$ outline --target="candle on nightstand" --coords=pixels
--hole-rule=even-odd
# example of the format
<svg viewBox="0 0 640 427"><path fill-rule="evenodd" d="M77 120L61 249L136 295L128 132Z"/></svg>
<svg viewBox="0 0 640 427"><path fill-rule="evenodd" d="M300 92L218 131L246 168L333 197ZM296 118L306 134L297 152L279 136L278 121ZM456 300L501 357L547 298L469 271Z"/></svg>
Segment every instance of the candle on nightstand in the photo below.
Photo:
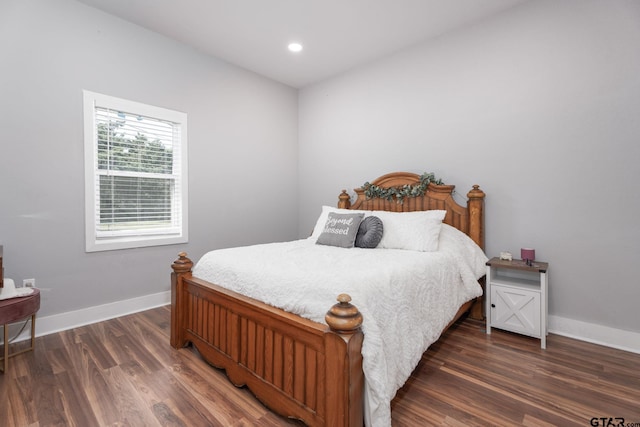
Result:
<svg viewBox="0 0 640 427"><path fill-rule="evenodd" d="M533 261L535 260L535 249L531 248L522 248L521 251L521 259L525 261L528 264Z"/></svg>

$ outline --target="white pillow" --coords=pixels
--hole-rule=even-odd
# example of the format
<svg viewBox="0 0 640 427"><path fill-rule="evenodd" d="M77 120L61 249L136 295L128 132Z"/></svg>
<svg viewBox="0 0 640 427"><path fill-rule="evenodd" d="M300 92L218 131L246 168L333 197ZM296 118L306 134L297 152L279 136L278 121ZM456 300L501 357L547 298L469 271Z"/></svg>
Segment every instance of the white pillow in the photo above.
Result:
<svg viewBox="0 0 640 427"><path fill-rule="evenodd" d="M430 252L437 251L442 222L447 212L443 210L431 210L429 211L401 212L375 211L370 211L369 214L377 216L382 220L384 229L382 238L378 246L379 248L396 249L401 249L426 252Z"/></svg>
<svg viewBox="0 0 640 427"><path fill-rule="evenodd" d="M317 221L311 236L316 241L323 231L328 218L329 212L340 213L363 213L367 216L377 216L383 221L383 236L377 248L400 249L429 252L438 250L438 243L441 225L446 214L446 210L436 210L404 212L375 211L343 209L327 206L322 206L322 211Z"/></svg>

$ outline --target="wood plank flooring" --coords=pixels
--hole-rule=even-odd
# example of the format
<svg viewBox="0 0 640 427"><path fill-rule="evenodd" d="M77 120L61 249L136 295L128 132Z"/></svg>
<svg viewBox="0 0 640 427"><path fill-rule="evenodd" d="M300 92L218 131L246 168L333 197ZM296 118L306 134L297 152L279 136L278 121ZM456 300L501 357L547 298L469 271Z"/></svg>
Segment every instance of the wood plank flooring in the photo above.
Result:
<svg viewBox="0 0 640 427"><path fill-rule="evenodd" d="M170 310L167 306L75 329L37 338L35 352L11 357L8 372L0 377L0 426L296 426L301 424L272 414L245 388L235 388L221 371L206 365L192 349L173 350L169 345ZM547 350L540 349L538 340L496 330L490 335L485 335L483 323L465 318L452 327L425 354L412 376L392 402L393 426L580 426L603 425L618 425L622 417L627 427L640 427L640 355L599 346L554 335L548 337ZM15 349L27 343L17 343Z"/></svg>

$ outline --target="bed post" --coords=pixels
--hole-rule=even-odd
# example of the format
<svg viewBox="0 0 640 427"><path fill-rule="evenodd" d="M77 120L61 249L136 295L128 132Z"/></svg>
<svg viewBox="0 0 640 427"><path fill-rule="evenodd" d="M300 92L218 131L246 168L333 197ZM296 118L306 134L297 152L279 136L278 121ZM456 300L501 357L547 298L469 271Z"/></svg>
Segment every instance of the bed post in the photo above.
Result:
<svg viewBox="0 0 640 427"><path fill-rule="evenodd" d="M349 209L351 205L350 201L350 197L345 189L344 188L339 196L338 208L345 209Z"/></svg>
<svg viewBox="0 0 640 427"><path fill-rule="evenodd" d="M180 252L177 260L173 262L172 267L173 271L171 275L171 330L170 343L173 348L183 348L186 344L184 334L185 318L187 310L186 303L186 293L184 287L183 277L188 274L190 275L193 262L187 257L185 252Z"/></svg>
<svg viewBox="0 0 640 427"><path fill-rule="evenodd" d="M479 187L479 185L473 185L473 188L467 193L468 201L467 203L469 215L469 236L484 250L484 218L483 209L485 194Z"/></svg>
<svg viewBox="0 0 640 427"><path fill-rule="evenodd" d="M348 294L340 294L337 299L339 303L334 305L326 314L325 319L331 330L325 336L325 351L326 363L325 367L326 389L326 411L325 426L362 426L364 422L364 376L362 368L362 351L363 334L361 330L362 315L354 305L350 304L351 298ZM333 389L330 385L336 385L338 389Z"/></svg>
<svg viewBox="0 0 640 427"><path fill-rule="evenodd" d="M484 216L483 212L485 193L480 189L478 185L474 185L467 195L468 199L467 206L469 214L469 235L484 251ZM480 320L484 320L484 299L479 296L474 302L470 309L469 316L474 319ZM484 284L485 279L483 276L479 281L483 291L483 295L486 288Z"/></svg>

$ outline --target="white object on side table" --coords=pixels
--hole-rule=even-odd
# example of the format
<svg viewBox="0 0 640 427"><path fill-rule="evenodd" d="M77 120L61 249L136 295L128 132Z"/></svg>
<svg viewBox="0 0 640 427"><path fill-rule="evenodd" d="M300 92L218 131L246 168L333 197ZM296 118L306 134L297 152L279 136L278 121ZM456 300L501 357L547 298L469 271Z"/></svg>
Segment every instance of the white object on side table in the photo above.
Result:
<svg viewBox="0 0 640 427"><path fill-rule="evenodd" d="M33 288L16 288L13 280L8 278L4 278L4 286L0 290L0 300L19 297L23 297L31 294L35 291Z"/></svg>

